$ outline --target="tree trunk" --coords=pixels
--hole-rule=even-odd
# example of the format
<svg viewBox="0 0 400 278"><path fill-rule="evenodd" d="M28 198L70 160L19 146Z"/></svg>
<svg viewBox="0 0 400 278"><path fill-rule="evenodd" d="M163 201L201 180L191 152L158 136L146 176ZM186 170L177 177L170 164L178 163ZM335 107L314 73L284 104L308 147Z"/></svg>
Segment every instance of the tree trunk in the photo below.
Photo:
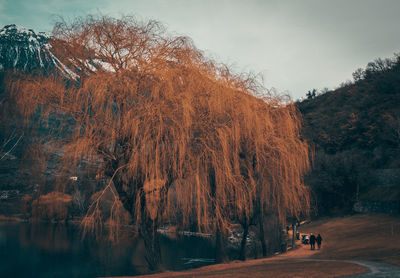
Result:
<svg viewBox="0 0 400 278"><path fill-rule="evenodd" d="M215 257L216 263L220 263L225 262L227 261L227 257L225 251L225 240L224 233L218 228L217 227L216 234L216 242Z"/></svg>
<svg viewBox="0 0 400 278"><path fill-rule="evenodd" d="M294 221L293 220L292 227L292 247L294 250L295 246L295 242L296 230L296 225Z"/></svg>
<svg viewBox="0 0 400 278"><path fill-rule="evenodd" d="M239 260L240 260L244 261L246 258L246 246L247 238L249 227L249 226L246 219L242 225L243 229L243 234L241 244L240 252L239 256Z"/></svg>
<svg viewBox="0 0 400 278"><path fill-rule="evenodd" d="M146 206L146 195L143 191L140 198L140 207L141 209L140 214L141 220L139 224L139 235L143 238L145 247L145 258L148 264L149 270L158 270L161 265L161 252L158 234L157 231L158 224L158 219L151 219L147 211Z"/></svg>
<svg viewBox="0 0 400 278"><path fill-rule="evenodd" d="M140 237L143 239L145 247L145 253L144 255L147 263L150 270L157 270L160 268L162 260L159 238L157 231L158 225L158 217L165 205L163 197L159 206L156 219L151 219L146 208L146 195L143 191L140 195L140 223L138 223L138 229ZM135 203L136 194L139 190L143 190L143 184L140 178L138 178L130 182L132 183L127 187L133 190L129 193L124 190L124 182L122 176L123 174L119 172L115 174L113 182L119 197L124 207L131 215L132 219L136 216L133 215L133 207ZM119 164L118 161L111 161L108 165L108 174L114 174ZM172 183L169 179L168 188ZM167 194L163 192L159 194Z"/></svg>
<svg viewBox="0 0 400 278"><path fill-rule="evenodd" d="M143 238L145 247L145 258L147 263L150 270L158 270L161 265L161 252L158 234L157 231L157 221L152 221L147 215L143 215L139 228L139 235Z"/></svg>
<svg viewBox="0 0 400 278"><path fill-rule="evenodd" d="M267 246L265 241L264 224L264 218L262 213L258 218L259 218L259 239L261 243L262 249L262 253L263 257L266 257L267 255Z"/></svg>
<svg viewBox="0 0 400 278"><path fill-rule="evenodd" d="M216 238L215 249L215 257L216 263L220 263L224 261L226 261L226 257L224 247L224 233L221 229L221 224L216 222L215 227ZM215 171L212 165L209 169L209 181L211 193L212 214L215 216L216 208L216 188Z"/></svg>

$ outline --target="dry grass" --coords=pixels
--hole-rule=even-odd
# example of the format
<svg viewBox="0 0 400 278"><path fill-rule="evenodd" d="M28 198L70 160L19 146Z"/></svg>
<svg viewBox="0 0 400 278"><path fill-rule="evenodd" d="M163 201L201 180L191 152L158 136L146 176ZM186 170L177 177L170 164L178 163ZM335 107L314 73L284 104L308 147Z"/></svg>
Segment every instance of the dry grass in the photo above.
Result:
<svg viewBox="0 0 400 278"><path fill-rule="evenodd" d="M0 215L0 222L21 222L22 220L23 219L13 216Z"/></svg>
<svg viewBox="0 0 400 278"><path fill-rule="evenodd" d="M252 277L256 278L260 277L310 277L337 277L356 274L364 273L366 269L365 268L355 264L338 261L328 262L316 262L296 260L284 260L274 261L258 260L257 264L247 263L233 263L201 268L187 272L169 272L147 276L135 276L138 277L152 277L156 278L169 277L178 277L182 278L191 277L233 277L237 278L244 277Z"/></svg>
<svg viewBox="0 0 400 278"><path fill-rule="evenodd" d="M46 204L59 203L57 204L69 203L72 201L72 197L68 194L61 192L53 191L55 192L51 192L45 195L40 196L39 200L42 204Z"/></svg>
<svg viewBox="0 0 400 278"><path fill-rule="evenodd" d="M69 217L69 212L72 200L72 197L68 194L61 192L56 191L43 195L42 195L37 199L32 202L32 216L34 220L40 220L45 219L49 220L64 221Z"/></svg>
<svg viewBox="0 0 400 278"><path fill-rule="evenodd" d="M323 246L322 251L312 256L316 258L337 259L348 259L382 261L398 265L400 265L400 217L376 214L374 215L357 215L317 221L299 228L300 231L306 233L321 233L323 239Z"/></svg>

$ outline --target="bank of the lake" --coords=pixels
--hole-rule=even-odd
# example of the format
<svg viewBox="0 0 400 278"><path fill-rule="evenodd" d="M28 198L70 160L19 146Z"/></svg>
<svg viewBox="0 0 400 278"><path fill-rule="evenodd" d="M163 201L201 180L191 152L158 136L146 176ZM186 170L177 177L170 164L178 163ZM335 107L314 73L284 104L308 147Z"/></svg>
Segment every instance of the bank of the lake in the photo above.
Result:
<svg viewBox="0 0 400 278"><path fill-rule="evenodd" d="M298 241L298 248L292 251L269 258L240 262L236 261L224 264L212 265L186 271L159 273L144 277L150 278L177 277L242 277L337 277L360 275L356 277L400 277L400 219L398 215L376 214L360 214L350 216L326 218L303 225L298 229L302 233L321 233L323 239L322 250L310 250L309 245L303 245Z"/></svg>
<svg viewBox="0 0 400 278"><path fill-rule="evenodd" d="M148 273L147 266L144 256L144 245L141 239L133 232L128 230L121 233L119 242L114 244L106 238L96 238L92 235L83 238L80 226L72 223L57 224L43 223L36 224L13 221L0 221L0 248L1 252L0 271L2 277L87 277L137 275ZM212 239L192 236L178 236L172 238L160 234L160 242L164 269L179 270L207 265L214 263L214 243Z"/></svg>

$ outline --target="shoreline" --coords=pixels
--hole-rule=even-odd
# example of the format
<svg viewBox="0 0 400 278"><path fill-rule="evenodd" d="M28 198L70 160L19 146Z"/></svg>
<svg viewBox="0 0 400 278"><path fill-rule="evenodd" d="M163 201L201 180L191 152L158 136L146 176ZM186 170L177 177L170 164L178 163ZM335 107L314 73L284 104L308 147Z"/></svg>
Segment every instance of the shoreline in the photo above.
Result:
<svg viewBox="0 0 400 278"><path fill-rule="evenodd" d="M134 276L112 276L106 278L154 278L177 277L251 277L307 277L332 277L356 275L365 273L369 270L367 267L357 263L344 260L327 260L311 259L310 257L318 253L318 251L313 251L309 250L309 245L296 245L295 250L265 258L257 259L251 259L244 261L231 261L226 263L216 264L190 269L179 271L165 271L156 273Z"/></svg>

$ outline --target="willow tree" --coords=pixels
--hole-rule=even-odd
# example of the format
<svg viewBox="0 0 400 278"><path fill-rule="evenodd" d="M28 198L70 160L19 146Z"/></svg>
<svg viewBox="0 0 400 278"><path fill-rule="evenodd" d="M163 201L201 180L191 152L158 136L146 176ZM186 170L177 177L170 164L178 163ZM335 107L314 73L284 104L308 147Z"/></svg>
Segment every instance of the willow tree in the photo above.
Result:
<svg viewBox="0 0 400 278"><path fill-rule="evenodd" d="M156 230L161 223L175 219L179 213L182 226L194 221L201 231L216 231L217 239L225 231L229 221L235 217L247 218L257 212L272 211L284 219L287 214L296 215L307 208L307 190L302 181L302 176L308 167L307 145L299 136L300 121L293 105L266 94L253 76L233 75L228 68L204 57L188 38L169 35L159 23L152 21L143 23L127 17L121 19L87 17L68 24L63 22L56 24L53 34L53 49L66 66L79 72L75 83L55 77L27 77L12 84L22 109L28 116L39 108L42 118L60 115L70 120L66 126L70 133L63 132L62 140L65 163L78 163L84 159L100 164L99 172L111 178L107 188L113 192L115 202L112 208L113 223L118 227L118 210L125 208L135 220L148 252L146 257L150 267L155 268L161 260ZM92 229L102 220L98 208L98 199L89 209L83 225Z"/></svg>

